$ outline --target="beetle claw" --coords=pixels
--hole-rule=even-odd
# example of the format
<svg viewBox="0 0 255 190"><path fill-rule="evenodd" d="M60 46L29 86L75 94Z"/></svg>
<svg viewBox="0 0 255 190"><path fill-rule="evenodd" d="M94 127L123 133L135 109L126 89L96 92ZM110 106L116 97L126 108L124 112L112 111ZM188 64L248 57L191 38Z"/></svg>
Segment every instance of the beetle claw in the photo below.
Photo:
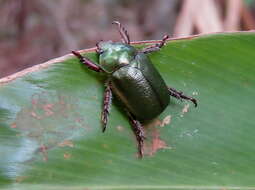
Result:
<svg viewBox="0 0 255 190"><path fill-rule="evenodd" d="M197 100L193 98L191 99L190 99L193 103L196 108L197 106Z"/></svg>
<svg viewBox="0 0 255 190"><path fill-rule="evenodd" d="M168 88L170 95L171 96L172 96L182 101L183 101L183 99L192 101L196 108L197 106L197 100L194 98L184 95L182 91L178 91L173 88Z"/></svg>

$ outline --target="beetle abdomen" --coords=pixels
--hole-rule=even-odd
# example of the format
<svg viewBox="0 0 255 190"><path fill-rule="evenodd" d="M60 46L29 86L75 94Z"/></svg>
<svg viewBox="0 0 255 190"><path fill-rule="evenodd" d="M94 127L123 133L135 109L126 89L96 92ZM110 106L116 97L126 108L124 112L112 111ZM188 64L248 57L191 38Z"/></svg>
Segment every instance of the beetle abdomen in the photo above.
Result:
<svg viewBox="0 0 255 190"><path fill-rule="evenodd" d="M113 92L117 95L127 108L137 119L142 121L147 120L153 119L163 111L169 103L169 94L166 86L163 80L157 71L152 65L146 66L146 64L152 64L149 62L145 62L141 68L141 64L138 59L135 63L122 67L118 70L113 73L111 79ZM152 70L153 75L150 77L146 77L146 75L143 71L142 67L146 67L147 70ZM154 82L152 80L155 76L157 77Z"/></svg>

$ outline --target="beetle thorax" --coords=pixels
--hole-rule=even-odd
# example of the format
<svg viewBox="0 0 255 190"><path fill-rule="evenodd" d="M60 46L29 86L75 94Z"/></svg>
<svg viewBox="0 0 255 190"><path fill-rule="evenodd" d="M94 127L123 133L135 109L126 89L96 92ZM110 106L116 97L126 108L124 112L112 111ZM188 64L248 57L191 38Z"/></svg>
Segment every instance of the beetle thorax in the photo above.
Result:
<svg viewBox="0 0 255 190"><path fill-rule="evenodd" d="M136 54L136 49L130 45L118 42L101 42L98 44L99 50L100 48L99 62L103 69L111 73L115 71L121 67L129 64L134 58Z"/></svg>

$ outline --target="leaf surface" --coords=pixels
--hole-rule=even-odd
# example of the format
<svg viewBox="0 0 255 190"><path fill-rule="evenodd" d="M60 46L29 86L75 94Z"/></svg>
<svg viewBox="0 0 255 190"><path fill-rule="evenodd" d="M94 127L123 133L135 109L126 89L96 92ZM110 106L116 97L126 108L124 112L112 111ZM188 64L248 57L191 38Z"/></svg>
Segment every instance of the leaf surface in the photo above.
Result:
<svg viewBox="0 0 255 190"><path fill-rule="evenodd" d="M255 128L255 121L254 117L255 109L255 33L251 32L206 35L169 41L163 49L150 55L152 62L162 75L168 85L195 97L198 101L197 109L189 102L181 102L172 98L170 104L164 112L152 122L145 125L147 139L145 148L146 156L141 161L136 157L137 148L136 141L126 116L118 102L114 98L107 131L102 133L100 119L105 76L89 70L80 65L77 59L70 55L29 69L4 79L0 80L0 183L2 189L144 189L255 189L255 148L254 144ZM95 53L86 51L86 56L97 62Z"/></svg>

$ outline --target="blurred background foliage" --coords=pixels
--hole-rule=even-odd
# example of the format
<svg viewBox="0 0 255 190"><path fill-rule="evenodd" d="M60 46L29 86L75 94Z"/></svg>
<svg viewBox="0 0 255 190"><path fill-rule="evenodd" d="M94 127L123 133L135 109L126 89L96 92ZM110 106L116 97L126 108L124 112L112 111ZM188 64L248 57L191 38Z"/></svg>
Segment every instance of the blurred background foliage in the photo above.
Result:
<svg viewBox="0 0 255 190"><path fill-rule="evenodd" d="M125 25L130 34L132 41L159 39L167 32L173 37L185 36L194 34L226 31L247 30L255 29L255 0L71 0L53 0L49 1L41 0L0 0L0 78L28 67L68 53L72 50L82 49L92 47L100 40L118 40L119 36L115 27L111 27L110 23L114 20L118 20Z"/></svg>

